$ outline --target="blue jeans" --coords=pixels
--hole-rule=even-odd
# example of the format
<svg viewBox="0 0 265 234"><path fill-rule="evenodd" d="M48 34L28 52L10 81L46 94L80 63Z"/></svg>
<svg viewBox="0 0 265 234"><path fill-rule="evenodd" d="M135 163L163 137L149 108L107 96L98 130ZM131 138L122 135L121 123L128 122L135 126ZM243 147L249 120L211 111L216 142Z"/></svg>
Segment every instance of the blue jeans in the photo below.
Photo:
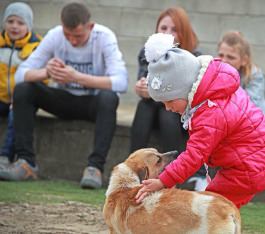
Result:
<svg viewBox="0 0 265 234"><path fill-rule="evenodd" d="M0 150L0 155L3 156L7 156L9 159L9 161L13 161L14 157L14 137L13 118L13 111L14 110L10 109L10 104L5 104L7 103L0 102L0 116L4 116L3 117L7 116L8 118L8 123L7 130L5 138L4 143Z"/></svg>

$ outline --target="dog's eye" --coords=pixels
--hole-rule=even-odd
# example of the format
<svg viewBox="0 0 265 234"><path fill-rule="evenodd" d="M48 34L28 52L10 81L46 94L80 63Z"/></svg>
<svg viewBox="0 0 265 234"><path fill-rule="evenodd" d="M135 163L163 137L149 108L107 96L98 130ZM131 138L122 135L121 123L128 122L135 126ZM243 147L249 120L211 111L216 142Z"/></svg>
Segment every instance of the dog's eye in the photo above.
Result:
<svg viewBox="0 0 265 234"><path fill-rule="evenodd" d="M157 163L161 163L162 161L162 157L158 156L158 160Z"/></svg>

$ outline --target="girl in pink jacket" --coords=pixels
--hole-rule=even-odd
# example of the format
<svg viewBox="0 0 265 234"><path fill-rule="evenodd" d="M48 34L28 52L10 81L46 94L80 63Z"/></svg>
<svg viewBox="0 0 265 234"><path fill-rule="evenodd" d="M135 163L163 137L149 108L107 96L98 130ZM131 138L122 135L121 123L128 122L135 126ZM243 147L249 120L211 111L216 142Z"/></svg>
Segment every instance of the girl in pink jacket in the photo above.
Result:
<svg viewBox="0 0 265 234"><path fill-rule="evenodd" d="M215 192L224 196L233 202L239 208L250 201L255 194L265 189L265 119L262 111L253 104L244 90L240 86L240 78L238 72L231 66L209 56L201 56L197 58L187 51L174 47L172 36L159 33L151 36L145 46L145 54L149 63L148 72L148 90L150 95L154 100L163 102L168 110L182 114L183 127L189 130L190 137L187 143L186 151L180 154L178 158L168 165L160 175L158 179L151 179L143 181L143 186L136 196L137 202L141 201L148 193L159 190L165 187L169 188L182 183L192 175L204 164L220 168L214 178L207 187L207 191Z"/></svg>

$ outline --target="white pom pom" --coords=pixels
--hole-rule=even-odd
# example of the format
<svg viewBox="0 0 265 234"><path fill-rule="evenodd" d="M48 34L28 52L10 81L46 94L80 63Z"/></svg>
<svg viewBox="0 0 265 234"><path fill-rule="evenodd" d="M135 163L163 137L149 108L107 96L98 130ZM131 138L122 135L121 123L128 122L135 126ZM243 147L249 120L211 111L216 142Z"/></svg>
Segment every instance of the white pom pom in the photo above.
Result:
<svg viewBox="0 0 265 234"><path fill-rule="evenodd" d="M164 55L167 51L173 47L174 43L174 38L171 34L157 33L150 36L145 44L145 56L147 61L150 62L158 60L160 57Z"/></svg>

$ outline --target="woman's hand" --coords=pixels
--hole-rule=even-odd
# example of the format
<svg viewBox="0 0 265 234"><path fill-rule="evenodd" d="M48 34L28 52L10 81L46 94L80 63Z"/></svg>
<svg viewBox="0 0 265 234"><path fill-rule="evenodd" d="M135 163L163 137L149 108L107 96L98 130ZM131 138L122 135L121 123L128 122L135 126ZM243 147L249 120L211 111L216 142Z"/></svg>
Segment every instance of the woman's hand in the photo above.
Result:
<svg viewBox="0 0 265 234"><path fill-rule="evenodd" d="M142 187L138 192L135 198L136 199L136 203L140 203L150 192L153 192L161 190L164 186L160 179L150 179L142 181Z"/></svg>
<svg viewBox="0 0 265 234"><path fill-rule="evenodd" d="M146 79L147 78L143 77L137 81L135 87L135 91L140 97L145 98L150 98L148 91Z"/></svg>

